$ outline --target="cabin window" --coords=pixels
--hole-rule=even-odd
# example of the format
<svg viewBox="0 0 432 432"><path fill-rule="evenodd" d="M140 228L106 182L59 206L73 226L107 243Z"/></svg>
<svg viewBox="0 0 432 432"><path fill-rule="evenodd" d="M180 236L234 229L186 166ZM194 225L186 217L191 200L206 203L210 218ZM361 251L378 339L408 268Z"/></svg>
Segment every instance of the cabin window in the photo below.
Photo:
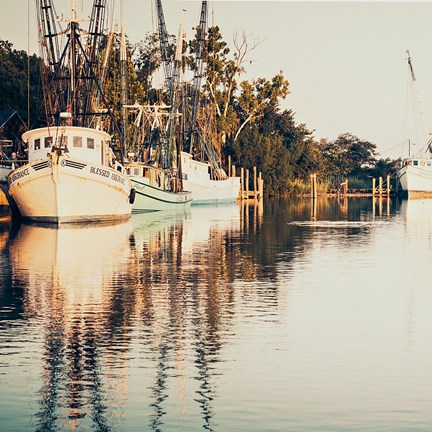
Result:
<svg viewBox="0 0 432 432"><path fill-rule="evenodd" d="M423 162L422 160L420 163L421 166L424 166L425 164L424 160Z"/></svg>
<svg viewBox="0 0 432 432"><path fill-rule="evenodd" d="M87 138L87 148L90 149L94 149L95 147L94 138Z"/></svg>
<svg viewBox="0 0 432 432"><path fill-rule="evenodd" d="M427 165L430 166L432 165L431 161L427 161Z"/></svg>
<svg viewBox="0 0 432 432"><path fill-rule="evenodd" d="M73 147L80 147L81 149L82 145L82 137L80 137L74 136L73 139Z"/></svg>
<svg viewBox="0 0 432 432"><path fill-rule="evenodd" d="M144 168L143 171L143 177L147 177L148 179L149 175L149 171L148 168Z"/></svg>
<svg viewBox="0 0 432 432"><path fill-rule="evenodd" d="M44 140L44 147L46 148L50 148L52 146L53 142L53 137L45 137Z"/></svg>
<svg viewBox="0 0 432 432"><path fill-rule="evenodd" d="M139 176L140 172L140 169L138 168L134 168L134 174L135 176Z"/></svg>
<svg viewBox="0 0 432 432"><path fill-rule="evenodd" d="M34 150L39 150L41 145L40 144L40 139L38 138L39 139L35 139L34 144Z"/></svg>
<svg viewBox="0 0 432 432"><path fill-rule="evenodd" d="M414 160L413 163L414 166L418 166L418 161L416 160Z"/></svg>

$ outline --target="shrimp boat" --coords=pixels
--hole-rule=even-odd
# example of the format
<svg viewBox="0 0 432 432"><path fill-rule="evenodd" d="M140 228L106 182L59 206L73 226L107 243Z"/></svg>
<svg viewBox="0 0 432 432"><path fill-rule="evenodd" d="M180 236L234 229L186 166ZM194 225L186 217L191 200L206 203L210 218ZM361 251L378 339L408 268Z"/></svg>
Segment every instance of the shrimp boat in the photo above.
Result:
<svg viewBox="0 0 432 432"><path fill-rule="evenodd" d="M181 128L184 132L182 150L180 154L181 162L183 187L187 190L192 192L192 205L199 204L210 204L236 202L240 192L240 177L228 176L222 166L221 158L216 149L213 142L214 135L210 131L212 123L209 116L204 115L208 103L200 103L202 96L202 79L205 75L204 70L206 43L205 36L207 32L207 1L202 1L201 6L200 19L196 34L195 47L194 76L189 99L182 111L189 113L181 119L185 125ZM161 1L157 1L158 12L157 16L159 23L159 37L161 41L168 40L168 37L163 16ZM168 72L167 79L168 86L171 90L171 94L175 94L172 87L176 80L176 66L168 63L164 60L164 71L172 71L172 77ZM161 58L166 60L166 47L161 46Z"/></svg>
<svg viewBox="0 0 432 432"><path fill-rule="evenodd" d="M173 140L168 138L166 131L169 121L170 114L163 111L168 107L155 105L141 105L137 104L126 107L137 112L135 122L137 129L137 134L134 140L143 143L139 146L132 145L127 153L129 158L125 163L125 167L133 186L134 192L134 202L132 208L132 213L145 213L153 211L168 210L174 211L183 210L191 205L192 199L192 192L184 190L181 175L181 165L177 164L177 154Z"/></svg>
<svg viewBox="0 0 432 432"><path fill-rule="evenodd" d="M120 172L125 169L119 164L110 167L109 148L110 136L105 132L90 128L67 126L60 126L56 128L48 127L28 131L23 134L23 139L28 145L28 163L15 169L8 175L9 193L18 207L21 216L24 220L57 224L96 221L117 221L129 218L131 213L130 199L132 186L128 176Z"/></svg>
<svg viewBox="0 0 432 432"><path fill-rule="evenodd" d="M109 107L100 108L96 101L104 98L93 67L96 63L101 34L99 30L105 7L95 0L89 30L81 32L72 1L71 19L67 21L67 31L55 28L58 24L52 1L38 0L39 34L43 53L42 73L48 126L27 131L21 136L28 148L28 163L13 170L8 176L9 193L16 204L23 219L29 221L55 224L89 222L107 222L124 220L130 217L133 197L132 184L123 167L113 156L109 134L102 130L100 118L110 112ZM89 35L86 43L81 42L81 34Z"/></svg>
<svg viewBox="0 0 432 432"><path fill-rule="evenodd" d="M180 27L175 59L174 59L171 92L171 105L141 105L137 103L133 105L122 105L126 109L133 109L137 114L134 122L136 133L126 151L129 160L124 164L133 186L134 192L132 213L145 213L155 211L183 211L191 205L192 199L192 193L184 188L180 152L180 142L177 137L176 131L179 125L179 92L183 34L182 28ZM122 51L124 54L126 50L124 46Z"/></svg>
<svg viewBox="0 0 432 432"><path fill-rule="evenodd" d="M426 144L421 148L416 156L412 156L409 145L408 157L402 160L401 166L396 174L403 193L409 197L432 197L432 134L426 124L422 110L420 109L421 119L423 126ZM418 95L417 83L412 64L411 57L407 49L408 63L413 97L416 99L416 105L419 106L420 102Z"/></svg>

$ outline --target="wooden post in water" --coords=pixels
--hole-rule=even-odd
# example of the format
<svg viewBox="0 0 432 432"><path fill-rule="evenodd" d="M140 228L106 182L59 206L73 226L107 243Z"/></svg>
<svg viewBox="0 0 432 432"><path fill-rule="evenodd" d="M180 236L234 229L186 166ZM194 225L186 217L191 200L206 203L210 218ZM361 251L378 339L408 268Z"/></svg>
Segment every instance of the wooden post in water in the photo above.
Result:
<svg viewBox="0 0 432 432"><path fill-rule="evenodd" d="M261 200L263 197L263 183L262 174L260 171L258 179L259 181L259 196Z"/></svg>
<svg viewBox="0 0 432 432"><path fill-rule="evenodd" d="M387 197L390 197L390 175L387 175Z"/></svg>
<svg viewBox="0 0 432 432"><path fill-rule="evenodd" d="M246 199L249 199L249 169L246 169L246 174L245 185L246 195Z"/></svg>
<svg viewBox="0 0 432 432"><path fill-rule="evenodd" d="M228 158L228 177L231 177L231 155L229 155Z"/></svg>
<svg viewBox="0 0 432 432"><path fill-rule="evenodd" d="M241 187L240 189L241 199L244 199L244 169L242 166L240 170L241 176Z"/></svg>
<svg viewBox="0 0 432 432"><path fill-rule="evenodd" d="M236 168L234 164L233 164L231 168L231 176L234 177L236 176Z"/></svg>
<svg viewBox="0 0 432 432"><path fill-rule="evenodd" d="M383 179L380 175L379 180L379 195L382 195L383 189Z"/></svg>
<svg viewBox="0 0 432 432"><path fill-rule="evenodd" d="M258 198L257 197L257 173L256 166L254 166L253 169L253 179L254 199Z"/></svg>
<svg viewBox="0 0 432 432"><path fill-rule="evenodd" d="M374 177L372 180L372 195L375 195L376 193L376 180Z"/></svg>
<svg viewBox="0 0 432 432"><path fill-rule="evenodd" d="M311 174L311 198L315 199L317 196L317 189L316 174L314 173L315 174Z"/></svg>

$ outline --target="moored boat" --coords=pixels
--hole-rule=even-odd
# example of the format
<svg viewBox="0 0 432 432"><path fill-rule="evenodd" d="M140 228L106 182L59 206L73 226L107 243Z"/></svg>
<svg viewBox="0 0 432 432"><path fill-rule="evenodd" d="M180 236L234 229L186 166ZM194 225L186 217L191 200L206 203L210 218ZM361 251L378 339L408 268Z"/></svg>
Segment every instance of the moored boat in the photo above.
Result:
<svg viewBox="0 0 432 432"><path fill-rule="evenodd" d="M128 177L122 172L124 168L119 164L113 165L110 156L110 136L106 133L95 129L69 126L61 126L57 128L40 128L24 133L23 138L28 144L28 163L13 170L8 176L9 193L16 203L23 219L31 221L59 224L64 223L75 223L93 221L115 221L130 218L131 210L130 198L132 186Z"/></svg>
<svg viewBox="0 0 432 432"><path fill-rule="evenodd" d="M401 168L398 170L397 175L403 193L410 197L421 196L432 196L432 159L428 158L422 158L410 157L403 160Z"/></svg>
<svg viewBox="0 0 432 432"><path fill-rule="evenodd" d="M425 139L425 143L418 151L416 156L411 156L411 147L409 144L408 152L408 156L402 160L401 166L396 175L403 193L409 197L424 197L428 196L432 197L432 138L432 134L427 125L424 115L420 115ZM407 50L409 73L412 95L415 100L417 108L420 104L420 100L418 96L417 82L415 76L409 51ZM420 110L420 114L423 114L423 110Z"/></svg>
<svg viewBox="0 0 432 432"><path fill-rule="evenodd" d="M213 168L211 162L196 160L188 153L182 151L182 164L183 184L186 189L191 191L193 200L192 204L208 204L236 202L239 196L240 190L240 177L229 177L222 168Z"/></svg>
<svg viewBox="0 0 432 432"><path fill-rule="evenodd" d="M103 76L95 68L101 47L102 32L106 6L97 0L93 1L93 8L88 30L80 30L81 19L77 18L75 4L71 1L71 18L66 20L58 20L52 0L39 0L37 4L39 34L42 53L41 67L47 127L29 130L21 136L27 147L28 162L16 168L8 175L9 194L15 202L23 219L27 221L58 224L69 223L118 221L131 217L132 186L123 166L116 160L108 131L113 129L115 119L107 103L102 90ZM60 22L67 22L66 30L59 29Z"/></svg>
<svg viewBox="0 0 432 432"><path fill-rule="evenodd" d="M183 190L179 184L178 179L174 176L170 176L167 171L152 165L141 162L133 162L127 164L127 169L134 191L134 202L132 208L132 213L143 213L155 211L168 210L174 211L183 210L191 205L192 199L192 192Z"/></svg>

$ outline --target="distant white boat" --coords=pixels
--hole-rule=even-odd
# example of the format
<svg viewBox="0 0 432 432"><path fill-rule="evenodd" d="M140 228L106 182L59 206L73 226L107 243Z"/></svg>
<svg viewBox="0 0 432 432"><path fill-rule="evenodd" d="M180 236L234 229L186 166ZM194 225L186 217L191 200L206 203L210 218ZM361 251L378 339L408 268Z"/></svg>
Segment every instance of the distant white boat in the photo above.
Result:
<svg viewBox="0 0 432 432"><path fill-rule="evenodd" d="M403 192L410 197L417 196L432 196L432 159L428 158L420 158L410 157L404 159L402 162L402 167L398 170L397 175L401 187Z"/></svg>
<svg viewBox="0 0 432 432"><path fill-rule="evenodd" d="M28 131L23 134L23 140L28 143L28 163L15 169L8 174L9 193L16 203L23 219L28 221L59 224L92 221L117 221L129 218L131 213L131 183L120 164L111 167L112 161L110 155L110 136L106 133L95 129L70 126L42 128Z"/></svg>
<svg viewBox="0 0 432 432"><path fill-rule="evenodd" d="M145 213L155 211L171 210L172 211L183 210L191 206L192 199L192 195L191 191L179 190L176 177L169 177L167 171L146 163L138 162L132 162L125 165L134 189L134 202L132 208L132 213Z"/></svg>
<svg viewBox="0 0 432 432"><path fill-rule="evenodd" d="M403 193L409 197L424 196L432 195L432 166L431 151L432 135L425 120L423 110L420 109L421 122L423 127L426 144L421 148L416 156L411 156L411 150L409 146L408 156L402 160L402 165L396 174ZM417 83L413 68L409 51L407 50L407 56L412 95L416 102L415 106L419 107L421 101L418 95Z"/></svg>
<svg viewBox="0 0 432 432"><path fill-rule="evenodd" d="M181 152L182 162L183 187L192 192L193 205L198 204L208 204L236 202L239 196L240 190L240 177L228 177L223 169L213 169L210 163L194 160L189 153Z"/></svg>

